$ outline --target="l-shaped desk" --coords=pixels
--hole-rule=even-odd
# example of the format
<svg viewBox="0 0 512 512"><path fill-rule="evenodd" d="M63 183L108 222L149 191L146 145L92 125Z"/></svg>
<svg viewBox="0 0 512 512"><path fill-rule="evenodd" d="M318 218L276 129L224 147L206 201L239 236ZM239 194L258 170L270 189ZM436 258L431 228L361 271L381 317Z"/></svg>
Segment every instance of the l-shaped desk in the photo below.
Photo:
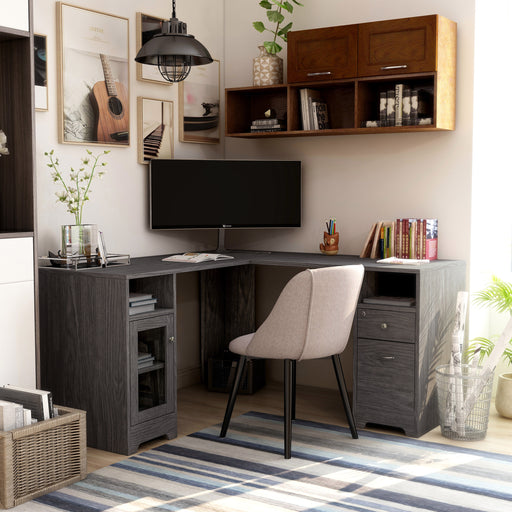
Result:
<svg viewBox="0 0 512 512"><path fill-rule="evenodd" d="M465 262L444 260L417 265L391 265L353 256L274 252L233 252L230 259L193 264L162 262L163 256L133 258L129 265L71 270L42 266L39 271L40 305L40 368L42 388L52 392L54 404L87 410L87 434L89 446L124 454L133 453L141 443L163 435L175 438L177 429L175 350L176 338L176 275L188 272L200 272L202 378L206 383L207 361L224 350L232 338L255 330L255 266L293 267L298 270L339 265L364 264L365 274L354 329L354 411L358 428L373 423L402 428L407 435L417 437L438 425L435 395L435 367L448 361L457 292L465 289ZM129 294L135 292L150 295L158 299L156 310L130 315ZM363 302L367 297L410 297L409 306L396 305L384 299L380 304Z"/></svg>

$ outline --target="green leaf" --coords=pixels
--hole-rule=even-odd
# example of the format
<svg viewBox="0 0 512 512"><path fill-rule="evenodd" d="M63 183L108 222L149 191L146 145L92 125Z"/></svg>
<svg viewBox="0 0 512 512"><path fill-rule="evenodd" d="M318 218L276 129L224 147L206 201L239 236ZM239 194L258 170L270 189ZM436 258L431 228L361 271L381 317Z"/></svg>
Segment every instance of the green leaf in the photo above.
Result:
<svg viewBox="0 0 512 512"><path fill-rule="evenodd" d="M266 9L270 9L272 8L272 4L267 0L263 0L258 4L262 7Z"/></svg>
<svg viewBox="0 0 512 512"><path fill-rule="evenodd" d="M266 41L265 43L264 41L264 46L269 54L276 54L282 50L282 48L280 45L273 41Z"/></svg>
<svg viewBox="0 0 512 512"><path fill-rule="evenodd" d="M262 32L265 30L265 26L264 25L261 21L256 21L258 22L253 22L253 26L258 32Z"/></svg>
<svg viewBox="0 0 512 512"><path fill-rule="evenodd" d="M268 18L270 22L280 23L285 19L284 17L279 11L271 10L272 11L267 11L267 18Z"/></svg>
<svg viewBox="0 0 512 512"><path fill-rule="evenodd" d="M302 6L304 5L296 0L292 0L296 5Z"/></svg>
<svg viewBox="0 0 512 512"><path fill-rule="evenodd" d="M282 7L286 10L291 13L293 13L293 5L291 4L287 1L285 1L282 5Z"/></svg>
<svg viewBox="0 0 512 512"><path fill-rule="evenodd" d="M289 32L292 26L292 22L290 22L290 23L283 27L278 31L278 35L284 38L285 39L286 34Z"/></svg>

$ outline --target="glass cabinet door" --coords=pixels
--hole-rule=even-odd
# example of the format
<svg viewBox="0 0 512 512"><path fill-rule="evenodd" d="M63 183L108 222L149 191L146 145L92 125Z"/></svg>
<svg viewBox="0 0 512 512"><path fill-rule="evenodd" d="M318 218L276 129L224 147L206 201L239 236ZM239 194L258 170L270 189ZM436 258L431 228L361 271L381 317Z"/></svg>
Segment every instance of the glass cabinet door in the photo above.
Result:
<svg viewBox="0 0 512 512"><path fill-rule="evenodd" d="M173 315L168 313L130 321L131 399L131 424L134 425L175 411L175 370L174 366L175 354Z"/></svg>

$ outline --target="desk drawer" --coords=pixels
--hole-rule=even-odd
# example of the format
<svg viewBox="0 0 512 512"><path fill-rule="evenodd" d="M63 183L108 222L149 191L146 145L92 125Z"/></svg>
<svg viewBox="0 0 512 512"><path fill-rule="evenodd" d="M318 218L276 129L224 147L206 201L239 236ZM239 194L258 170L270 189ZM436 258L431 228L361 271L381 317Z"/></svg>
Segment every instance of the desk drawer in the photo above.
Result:
<svg viewBox="0 0 512 512"><path fill-rule="evenodd" d="M357 313L357 334L358 338L370 338L374 339L415 343L416 339L415 332L415 323L416 315L415 311L403 311L375 309L359 306Z"/></svg>
<svg viewBox="0 0 512 512"><path fill-rule="evenodd" d="M414 420L415 346L411 344L364 339L357 339L357 366L356 403L357 419L366 422L378 423L393 426L400 426L406 430L411 427Z"/></svg>

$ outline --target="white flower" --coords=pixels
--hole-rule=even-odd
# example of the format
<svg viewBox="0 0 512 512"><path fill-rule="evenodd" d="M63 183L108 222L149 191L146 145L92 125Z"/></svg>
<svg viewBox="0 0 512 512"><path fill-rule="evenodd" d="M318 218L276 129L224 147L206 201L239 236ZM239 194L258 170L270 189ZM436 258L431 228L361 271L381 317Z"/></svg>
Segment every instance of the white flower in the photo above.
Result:
<svg viewBox="0 0 512 512"><path fill-rule="evenodd" d="M9 151L7 147L6 146L7 142L7 138L5 134L1 129L0 131L0 155L9 155Z"/></svg>

